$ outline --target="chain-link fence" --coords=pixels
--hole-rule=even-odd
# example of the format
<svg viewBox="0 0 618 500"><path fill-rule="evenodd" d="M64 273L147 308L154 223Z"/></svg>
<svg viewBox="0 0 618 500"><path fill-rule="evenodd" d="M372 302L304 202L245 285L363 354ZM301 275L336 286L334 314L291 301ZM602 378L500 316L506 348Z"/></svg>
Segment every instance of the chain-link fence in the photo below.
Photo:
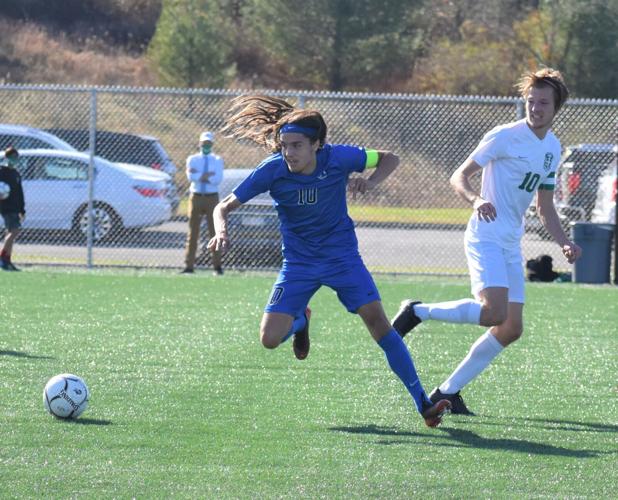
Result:
<svg viewBox="0 0 618 500"><path fill-rule="evenodd" d="M25 264L183 268L187 223L186 216L188 183L184 172L185 157L198 151L198 136L203 130L220 131L232 100L240 91L26 86L0 86L0 149L12 144L22 151L21 164L28 215L14 251L14 262ZM454 194L448 183L449 176L476 146L484 133L495 126L524 117L522 100L510 98L356 94L301 92L266 92L289 100L299 106L319 109L329 125L328 142L354 144L397 152L402 162L396 172L373 192L350 203L350 213L355 220L362 255L373 272L452 274L466 274L462 232L471 210ZM577 220L601 220L612 212L603 208L598 182L606 180L607 166L612 160L618 119L618 101L571 100L557 117L554 128L566 151L556 194L565 224ZM223 260L226 267L273 268L280 263L278 224L272 207L259 201L242 206L231 219L232 252ZM229 191L267 154L250 143L239 143L217 134L214 151L224 158L226 166L222 195ZM556 245L548 240L533 213L529 215L523 245L525 259L551 254L558 270L568 269ZM208 233L204 230L198 264L209 265L209 254L202 250Z"/></svg>

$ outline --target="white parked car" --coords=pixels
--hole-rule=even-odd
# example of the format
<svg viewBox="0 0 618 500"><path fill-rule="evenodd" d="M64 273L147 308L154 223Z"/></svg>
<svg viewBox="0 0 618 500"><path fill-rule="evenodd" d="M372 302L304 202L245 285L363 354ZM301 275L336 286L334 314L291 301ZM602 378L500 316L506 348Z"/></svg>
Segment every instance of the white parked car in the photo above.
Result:
<svg viewBox="0 0 618 500"><path fill-rule="evenodd" d="M49 149L74 152L81 151L88 153L89 130L82 130L82 142L78 143L84 149L78 149L70 143L50 132L37 128L23 125L9 124L0 124L0 151L4 150L9 146L14 146L19 152L23 149ZM138 151L125 151L126 161L137 160L140 156L136 156L145 148L141 143L124 145L128 148L136 148ZM176 185L172 182L168 190L168 196L174 212L179 203ZM161 155L151 143L157 139L151 138L139 138L143 142L147 141L148 148L154 148ZM116 155L109 160L122 165L129 166L125 161L120 161L120 156ZM174 173L176 168L170 161L171 167L167 165ZM142 162L135 162L138 167L145 166ZM157 140L158 147L162 148ZM110 157L104 154L105 159ZM96 140L100 142L101 136ZM168 159L166 152L164 158ZM128 136L131 134L122 134Z"/></svg>
<svg viewBox="0 0 618 500"><path fill-rule="evenodd" d="M20 150L19 164L26 203L26 217L23 228L55 230L72 230L83 237L87 237L89 185L88 178L90 156L85 153L44 149ZM122 237L122 229L149 227L166 222L171 218L171 207L167 194L172 178L163 172L133 165L127 166L112 163L96 156L94 160L93 239L97 242L107 241ZM4 154L0 154L1 162Z"/></svg>

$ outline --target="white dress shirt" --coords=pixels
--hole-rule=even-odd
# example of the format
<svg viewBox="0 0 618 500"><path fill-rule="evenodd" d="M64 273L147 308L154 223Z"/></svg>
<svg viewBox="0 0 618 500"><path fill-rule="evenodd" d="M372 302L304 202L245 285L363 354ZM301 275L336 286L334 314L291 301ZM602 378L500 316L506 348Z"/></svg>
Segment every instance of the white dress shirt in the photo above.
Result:
<svg viewBox="0 0 618 500"><path fill-rule="evenodd" d="M221 157L213 153L206 155L202 153L198 153L188 157L186 161L186 172L187 178L190 182L190 193L211 194L218 193L218 185L221 183L223 176L224 163ZM206 172L214 172L205 182L200 181L200 177Z"/></svg>

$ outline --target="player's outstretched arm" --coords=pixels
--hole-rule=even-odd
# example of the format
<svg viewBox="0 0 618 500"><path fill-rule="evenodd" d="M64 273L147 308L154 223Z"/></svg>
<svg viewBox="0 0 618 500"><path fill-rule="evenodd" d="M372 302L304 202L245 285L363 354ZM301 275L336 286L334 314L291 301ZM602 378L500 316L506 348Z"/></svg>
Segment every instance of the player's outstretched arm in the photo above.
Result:
<svg viewBox="0 0 618 500"><path fill-rule="evenodd" d="M215 236L208 241L207 249L212 250L221 251L222 253L226 252L229 246L229 241L227 228L228 222L228 217L229 213L239 207L241 203L232 192L218 203L213 211L213 215L215 231Z"/></svg>
<svg viewBox="0 0 618 500"><path fill-rule="evenodd" d="M568 238L560 222L560 220L555 208L553 197L554 193L550 190L539 189L537 192L536 207L538 216L545 228L561 248L563 253L570 264L576 261L582 254L582 249Z"/></svg>
<svg viewBox="0 0 618 500"><path fill-rule="evenodd" d="M378 160L374 167L367 167L370 168L376 168L368 178L360 177L361 176L350 178L348 185L348 189L354 199L356 199L356 194L359 193L363 194L368 191L374 188L392 174L399 164L400 161L397 155L389 151L377 151Z"/></svg>
<svg viewBox="0 0 618 500"><path fill-rule="evenodd" d="M398 166L400 162L399 156L389 151L378 151L378 162L374 171L368 179L368 182L372 188L379 184L391 175Z"/></svg>

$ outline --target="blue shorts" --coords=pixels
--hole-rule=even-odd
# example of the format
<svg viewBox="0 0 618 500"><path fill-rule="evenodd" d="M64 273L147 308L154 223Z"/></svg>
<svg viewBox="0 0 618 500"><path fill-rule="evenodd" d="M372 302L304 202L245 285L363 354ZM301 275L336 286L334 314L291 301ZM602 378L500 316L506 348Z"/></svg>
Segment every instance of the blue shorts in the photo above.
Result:
<svg viewBox="0 0 618 500"><path fill-rule="evenodd" d="M355 313L361 306L381 299L373 279L359 256L347 261L331 263L290 264L285 262L274 285L268 302L265 308L265 312L272 312L283 313L296 316L305 310L311 298L322 285L328 286L336 292L339 299L349 312Z"/></svg>

